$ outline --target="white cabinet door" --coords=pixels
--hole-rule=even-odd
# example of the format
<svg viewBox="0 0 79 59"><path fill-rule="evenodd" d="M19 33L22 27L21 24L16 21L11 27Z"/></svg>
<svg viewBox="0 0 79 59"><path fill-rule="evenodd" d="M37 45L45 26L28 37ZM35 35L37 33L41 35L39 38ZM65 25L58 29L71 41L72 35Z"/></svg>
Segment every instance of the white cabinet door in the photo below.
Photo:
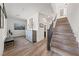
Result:
<svg viewBox="0 0 79 59"><path fill-rule="evenodd" d="M26 30L26 39L32 42L32 30Z"/></svg>

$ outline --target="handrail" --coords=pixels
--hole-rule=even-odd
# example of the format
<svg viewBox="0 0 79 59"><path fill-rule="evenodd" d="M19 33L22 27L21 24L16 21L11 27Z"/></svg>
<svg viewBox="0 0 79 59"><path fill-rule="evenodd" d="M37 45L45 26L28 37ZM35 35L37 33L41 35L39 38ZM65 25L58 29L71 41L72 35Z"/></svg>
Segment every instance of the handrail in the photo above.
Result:
<svg viewBox="0 0 79 59"><path fill-rule="evenodd" d="M48 34L47 37L48 35L47 40L47 50L50 50L50 46L51 40L53 33L53 22L55 22L57 17L57 14L54 19L54 21L52 21L52 22L48 30L47 29Z"/></svg>
<svg viewBox="0 0 79 59"><path fill-rule="evenodd" d="M57 17L57 13L55 17L54 19L55 20L53 20L51 25L53 26L53 22L55 22Z"/></svg>
<svg viewBox="0 0 79 59"><path fill-rule="evenodd" d="M54 19L55 22L57 18L57 17L57 13Z"/></svg>

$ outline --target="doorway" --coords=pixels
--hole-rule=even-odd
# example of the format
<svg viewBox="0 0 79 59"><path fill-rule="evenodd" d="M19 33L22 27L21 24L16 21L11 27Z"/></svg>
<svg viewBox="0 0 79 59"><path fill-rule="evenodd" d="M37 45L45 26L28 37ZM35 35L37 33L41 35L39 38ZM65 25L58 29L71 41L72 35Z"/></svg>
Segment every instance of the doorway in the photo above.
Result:
<svg viewBox="0 0 79 59"><path fill-rule="evenodd" d="M60 16L64 16L64 9L60 9Z"/></svg>
<svg viewBox="0 0 79 59"><path fill-rule="evenodd" d="M44 38L46 38L46 25L44 25Z"/></svg>

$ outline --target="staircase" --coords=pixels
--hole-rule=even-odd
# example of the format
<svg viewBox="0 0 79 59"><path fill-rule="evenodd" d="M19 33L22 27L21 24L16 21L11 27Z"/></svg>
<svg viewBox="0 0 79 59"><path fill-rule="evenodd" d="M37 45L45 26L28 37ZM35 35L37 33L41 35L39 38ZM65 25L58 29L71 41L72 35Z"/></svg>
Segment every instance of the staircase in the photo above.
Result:
<svg viewBox="0 0 79 59"><path fill-rule="evenodd" d="M69 23L67 19L68 18L60 18L62 19L58 19L56 25L56 26L53 30L53 34L51 40L51 45L50 43L51 50L49 50L53 53L57 53L58 55L67 56L74 55L75 56L79 56L79 52L78 43L76 42L76 38L75 38Z"/></svg>

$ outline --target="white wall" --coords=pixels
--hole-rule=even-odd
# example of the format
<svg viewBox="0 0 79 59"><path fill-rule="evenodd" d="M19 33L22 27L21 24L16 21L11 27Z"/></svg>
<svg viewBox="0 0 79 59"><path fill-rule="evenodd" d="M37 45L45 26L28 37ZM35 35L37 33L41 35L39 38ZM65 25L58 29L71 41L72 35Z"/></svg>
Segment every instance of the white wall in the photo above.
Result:
<svg viewBox="0 0 79 59"><path fill-rule="evenodd" d="M7 36L7 21L6 20L8 19L5 19L4 22L5 22L4 27L4 29L0 29L0 55L4 54L3 53L4 47L4 43L5 39Z"/></svg>
<svg viewBox="0 0 79 59"><path fill-rule="evenodd" d="M27 20L27 30L38 30L38 13L33 14L35 15L30 16ZM31 18L33 18L33 29L29 28L29 23Z"/></svg>
<svg viewBox="0 0 79 59"><path fill-rule="evenodd" d="M70 23L70 24L75 36L76 36L77 41L79 41L79 3L71 3L73 4L68 4L67 9L67 13L68 19Z"/></svg>
<svg viewBox="0 0 79 59"><path fill-rule="evenodd" d="M58 18L62 17L60 15L60 9L64 9L65 7L64 3L56 3L56 10Z"/></svg>
<svg viewBox="0 0 79 59"><path fill-rule="evenodd" d="M5 3L7 13L8 17L17 18L17 19L27 19L27 23L29 23L29 20L30 18L33 17L33 22L35 23L33 24L33 30L39 30L39 28L38 28L38 14L40 12L47 15L52 15L53 14L53 11L51 7L50 3ZM29 30L29 27L26 28ZM27 24L28 25L28 24ZM41 34L40 35L41 35ZM39 38L40 39L40 38Z"/></svg>
<svg viewBox="0 0 79 59"><path fill-rule="evenodd" d="M51 3L51 4L52 9L55 15L56 12L56 3Z"/></svg>
<svg viewBox="0 0 79 59"><path fill-rule="evenodd" d="M38 42L44 39L44 28L39 28L37 31L37 42Z"/></svg>
<svg viewBox="0 0 79 59"><path fill-rule="evenodd" d="M44 28L40 29L42 28L39 28L39 20L38 22L39 18L38 20L39 16L38 18L39 14L40 13L35 13L35 14L28 18L27 21L27 26L26 35L26 39L29 39L27 40L32 41L32 30L36 30L37 38L36 37L37 41L38 42L44 39ZM29 28L29 25L28 25L30 21L30 20L28 19L33 18L33 29Z"/></svg>
<svg viewBox="0 0 79 59"><path fill-rule="evenodd" d="M7 19L4 18L4 28L1 29L0 27L0 55L4 54L3 53L4 47L4 43L5 39L7 36ZM1 4L0 3L0 5L1 5Z"/></svg>
<svg viewBox="0 0 79 59"><path fill-rule="evenodd" d="M21 23L25 25L26 27L26 21L25 20L15 19L9 18L7 22L8 24L8 31L10 29L13 34L13 37L20 36L25 36L25 30L14 30L14 24L17 23Z"/></svg>
<svg viewBox="0 0 79 59"><path fill-rule="evenodd" d="M12 17L22 19L27 19L32 16L36 13L41 12L45 14L51 14L52 13L52 9L51 8L50 3L5 3L7 13L8 17Z"/></svg>
<svg viewBox="0 0 79 59"><path fill-rule="evenodd" d="M67 9L65 3L54 3L56 4L51 4L53 10L55 11L53 12L57 14L57 18L61 18L62 17L67 16ZM63 16L60 16L60 9L64 9L64 11Z"/></svg>

